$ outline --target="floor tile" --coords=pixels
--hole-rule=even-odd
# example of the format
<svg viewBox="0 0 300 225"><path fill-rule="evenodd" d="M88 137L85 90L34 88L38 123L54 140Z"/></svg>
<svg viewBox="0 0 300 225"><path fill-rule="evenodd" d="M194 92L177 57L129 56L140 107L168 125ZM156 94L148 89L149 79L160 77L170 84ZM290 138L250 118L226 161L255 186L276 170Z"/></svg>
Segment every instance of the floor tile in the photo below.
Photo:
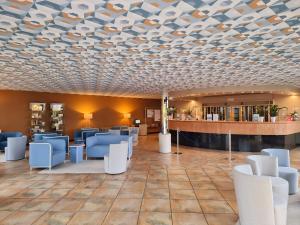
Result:
<svg viewBox="0 0 300 225"><path fill-rule="evenodd" d="M86 200L86 201L81 208L80 211L93 211L104 212L108 212L114 200L112 199L106 199L97 197L93 197Z"/></svg>
<svg viewBox="0 0 300 225"><path fill-rule="evenodd" d="M146 188L144 194L144 198L157 199L169 199L170 195L169 197L169 189L150 189Z"/></svg>
<svg viewBox="0 0 300 225"><path fill-rule="evenodd" d="M224 200L223 196L216 190L208 190L202 189L204 190L195 190L196 197L200 200Z"/></svg>
<svg viewBox="0 0 300 225"><path fill-rule="evenodd" d="M141 203L141 199L124 199L116 198L111 208L111 211L124 212L138 212L140 209Z"/></svg>
<svg viewBox="0 0 300 225"><path fill-rule="evenodd" d="M206 219L205 218L203 214L197 213L172 213L173 225L207 225Z"/></svg>
<svg viewBox="0 0 300 225"><path fill-rule="evenodd" d="M207 200L206 200L199 200L200 205L204 213L233 213L233 211L226 201Z"/></svg>
<svg viewBox="0 0 300 225"><path fill-rule="evenodd" d="M147 189L148 188L154 189L158 188L156 189L162 189L169 188L168 183L168 181L150 181L148 180L146 184Z"/></svg>
<svg viewBox="0 0 300 225"><path fill-rule="evenodd" d="M188 174L189 179L192 183L192 181L207 182L211 182L211 180L208 176L195 174Z"/></svg>
<svg viewBox="0 0 300 225"><path fill-rule="evenodd" d="M20 210L23 211L46 211L50 209L56 202L58 200L48 199L35 199L25 204Z"/></svg>
<svg viewBox="0 0 300 225"><path fill-rule="evenodd" d="M183 169L168 169L167 171L169 175L171 174L186 175L186 171Z"/></svg>
<svg viewBox="0 0 300 225"><path fill-rule="evenodd" d="M90 196L95 190L96 189L80 188L76 188L72 190L71 190L66 197L69 198L86 198L90 197Z"/></svg>
<svg viewBox="0 0 300 225"><path fill-rule="evenodd" d="M0 224L3 225L30 225L40 217L45 212L27 212L19 211L11 214L2 221L1 222Z"/></svg>
<svg viewBox="0 0 300 225"><path fill-rule="evenodd" d="M11 211L0 211L0 221L1 221L12 213Z"/></svg>
<svg viewBox="0 0 300 225"><path fill-rule="evenodd" d="M39 196L48 189L26 189L24 190L23 191L19 193L14 196L16 198L35 198Z"/></svg>
<svg viewBox="0 0 300 225"><path fill-rule="evenodd" d="M169 181L189 181L189 179L187 175L175 174L170 174L168 175Z"/></svg>
<svg viewBox="0 0 300 225"><path fill-rule="evenodd" d="M173 199L172 201L171 199L171 204L172 212L176 212L194 213L201 213L202 211L199 204L197 200L187 200L177 199Z"/></svg>
<svg viewBox="0 0 300 225"><path fill-rule="evenodd" d="M50 209L50 211L63 212L73 212L79 210L84 203L86 201L83 199L63 199L59 201Z"/></svg>
<svg viewBox="0 0 300 225"><path fill-rule="evenodd" d="M142 204L141 211L156 212L171 212L170 205L170 201L167 199L144 199Z"/></svg>
<svg viewBox="0 0 300 225"><path fill-rule="evenodd" d="M56 182L49 182L39 181L37 182L36 182L29 187L30 189L35 188L40 188L40 189L42 188L47 189L51 188L55 186Z"/></svg>
<svg viewBox="0 0 300 225"><path fill-rule="evenodd" d="M15 199L9 198L11 199L0 199L0 211L15 211L17 210L28 203L29 200L30 202L30 199Z"/></svg>
<svg viewBox="0 0 300 225"><path fill-rule="evenodd" d="M232 225L236 224L238 218L237 217L235 214L205 214L206 219L209 225Z"/></svg>
<svg viewBox="0 0 300 225"><path fill-rule="evenodd" d="M103 224L101 225L135 225L137 224L138 216L138 212L110 212L107 216Z"/></svg>
<svg viewBox="0 0 300 225"><path fill-rule="evenodd" d="M94 212L77 212L72 218L68 225L101 225L106 215L106 213Z"/></svg>
<svg viewBox="0 0 300 225"><path fill-rule="evenodd" d="M119 189L115 189L103 188L98 188L100 189L95 189L95 190L91 195L91 197L110 198L114 199L118 195Z"/></svg>
<svg viewBox="0 0 300 225"><path fill-rule="evenodd" d="M18 193L24 189L17 188L3 187L4 188L0 190L0 198L5 198L13 196L17 194Z"/></svg>
<svg viewBox="0 0 300 225"><path fill-rule="evenodd" d="M53 188L55 189L50 189L46 191L39 196L39 198L50 198L59 199L63 197L68 194L68 191L69 193L71 189L59 189Z"/></svg>
<svg viewBox="0 0 300 225"><path fill-rule="evenodd" d="M196 182L198 181L192 181L191 183L193 187L195 190L198 189L205 189L212 190L216 189L216 186L213 184L215 183L203 181L198 182L200 181Z"/></svg>
<svg viewBox="0 0 300 225"><path fill-rule="evenodd" d="M171 189L170 191L170 195L171 199L196 199L196 198L195 194L193 190L185 190L175 189Z"/></svg>
<svg viewBox="0 0 300 225"><path fill-rule="evenodd" d="M75 213L59 212L47 212L36 221L33 225L67 225L67 224L70 220L74 214Z"/></svg>
<svg viewBox="0 0 300 225"><path fill-rule="evenodd" d="M105 180L101 185L100 187L102 188L115 189L120 189L122 187L123 183L123 181L106 180Z"/></svg>
<svg viewBox="0 0 300 225"><path fill-rule="evenodd" d="M188 181L170 181L169 184L169 188L172 189L193 189L191 183Z"/></svg>
<svg viewBox="0 0 300 225"><path fill-rule="evenodd" d="M151 212L141 212L139 218L138 225L172 225L172 222L171 213L152 212Z"/></svg>
<svg viewBox="0 0 300 225"><path fill-rule="evenodd" d="M224 199L229 200L234 200L236 199L235 194L236 193L232 190L221 190L219 191L224 198Z"/></svg>

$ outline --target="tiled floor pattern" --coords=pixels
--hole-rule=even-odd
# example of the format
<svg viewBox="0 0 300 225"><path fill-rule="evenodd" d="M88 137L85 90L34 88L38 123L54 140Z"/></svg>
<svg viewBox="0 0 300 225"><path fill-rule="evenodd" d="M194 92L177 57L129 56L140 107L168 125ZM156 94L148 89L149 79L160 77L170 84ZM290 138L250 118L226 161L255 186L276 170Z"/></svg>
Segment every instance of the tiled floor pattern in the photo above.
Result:
<svg viewBox="0 0 300 225"><path fill-rule="evenodd" d="M25 225L29 224L40 225L88 225L92 224L117 225L234 225L237 219L237 210L232 181L230 175L232 168L235 164L244 162L246 153L233 153L233 162L229 164L226 152L204 150L196 151L191 148L181 148L183 155L177 156L173 154L158 154L158 144L156 136L141 137L139 145L135 148L128 172L121 175L90 174L62 175L40 175L36 169L30 173L27 160L5 163L0 163L0 225ZM300 196L292 196L289 211L289 225L300 225ZM300 150L294 150L292 155L293 165L300 169Z"/></svg>

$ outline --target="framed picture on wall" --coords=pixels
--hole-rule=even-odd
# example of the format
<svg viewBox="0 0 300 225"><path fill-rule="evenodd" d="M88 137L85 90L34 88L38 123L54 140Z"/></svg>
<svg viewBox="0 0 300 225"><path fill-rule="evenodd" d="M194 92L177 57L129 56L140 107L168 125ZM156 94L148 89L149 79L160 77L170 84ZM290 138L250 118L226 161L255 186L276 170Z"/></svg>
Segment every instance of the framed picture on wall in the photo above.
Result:
<svg viewBox="0 0 300 225"><path fill-rule="evenodd" d="M161 110L157 109L155 110L154 111L154 121L160 121L161 115Z"/></svg>
<svg viewBox="0 0 300 225"><path fill-rule="evenodd" d="M152 109L147 109L146 114L147 114L147 118L153 118L154 114L154 110Z"/></svg>

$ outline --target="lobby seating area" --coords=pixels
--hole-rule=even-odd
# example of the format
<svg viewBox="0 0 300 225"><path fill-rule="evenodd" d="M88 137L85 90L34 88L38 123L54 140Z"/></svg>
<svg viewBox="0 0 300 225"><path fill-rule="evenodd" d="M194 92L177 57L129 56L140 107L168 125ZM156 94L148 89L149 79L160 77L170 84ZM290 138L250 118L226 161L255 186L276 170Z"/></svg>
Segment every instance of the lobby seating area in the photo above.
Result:
<svg viewBox="0 0 300 225"><path fill-rule="evenodd" d="M222 151L203 150L199 151L189 147L180 146L180 151L184 153L179 156L172 154L158 154L157 136L153 135L139 136L139 143L134 149L131 161L126 172L118 175L100 174L39 174L40 170L35 169L28 173L29 167L27 160L18 161L10 171L6 170L7 164L0 163L0 200L0 222L6 224L16 223L20 221L30 224L43 224L43 221L50 221L54 220L59 224L122 224L126 225L141 224L159 224L167 224L235 225L240 216L238 202L248 196L253 196L258 190L265 191L261 188L257 189L259 181L273 178L246 175L258 182L253 188L245 187L244 193L241 198L236 197L234 181L234 169L236 165L246 164L249 153L244 154L233 152L231 156L235 159L229 164L227 157L229 153ZM297 225L299 218L299 193L289 196L289 202L287 208L287 225ZM300 169L300 155L298 149L291 152L291 166ZM242 210L247 213L244 218L248 218L250 211L250 204L258 210L259 204L255 201L248 202ZM278 208L280 204L268 205L279 209L276 213L284 212L285 204ZM274 194L272 189L268 188L268 194ZM175 145L172 150L176 151ZM270 186L272 182L268 182Z"/></svg>
<svg viewBox="0 0 300 225"><path fill-rule="evenodd" d="M0 225L300 225L300 0L0 0Z"/></svg>

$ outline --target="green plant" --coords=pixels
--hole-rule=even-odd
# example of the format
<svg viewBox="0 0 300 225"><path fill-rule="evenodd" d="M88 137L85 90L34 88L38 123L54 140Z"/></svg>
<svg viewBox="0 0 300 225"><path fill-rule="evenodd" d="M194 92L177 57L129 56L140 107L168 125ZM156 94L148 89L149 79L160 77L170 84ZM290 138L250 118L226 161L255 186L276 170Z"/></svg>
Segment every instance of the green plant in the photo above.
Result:
<svg viewBox="0 0 300 225"><path fill-rule="evenodd" d="M185 114L189 116L192 116L192 109L189 109L185 111Z"/></svg>
<svg viewBox="0 0 300 225"><path fill-rule="evenodd" d="M264 106L259 106L257 109L257 113L258 113L260 117L264 117L265 115L265 111Z"/></svg>
<svg viewBox="0 0 300 225"><path fill-rule="evenodd" d="M169 107L167 110L167 115L170 116L176 114L177 110L175 107Z"/></svg>
<svg viewBox="0 0 300 225"><path fill-rule="evenodd" d="M292 116L293 121L295 121L299 119L299 114L295 111L292 113L290 113L291 118Z"/></svg>
<svg viewBox="0 0 300 225"><path fill-rule="evenodd" d="M282 109L287 108L285 107L281 107L281 108L277 105L273 104L275 105L271 105L270 108L270 115L271 117L275 117L278 116L279 111Z"/></svg>

